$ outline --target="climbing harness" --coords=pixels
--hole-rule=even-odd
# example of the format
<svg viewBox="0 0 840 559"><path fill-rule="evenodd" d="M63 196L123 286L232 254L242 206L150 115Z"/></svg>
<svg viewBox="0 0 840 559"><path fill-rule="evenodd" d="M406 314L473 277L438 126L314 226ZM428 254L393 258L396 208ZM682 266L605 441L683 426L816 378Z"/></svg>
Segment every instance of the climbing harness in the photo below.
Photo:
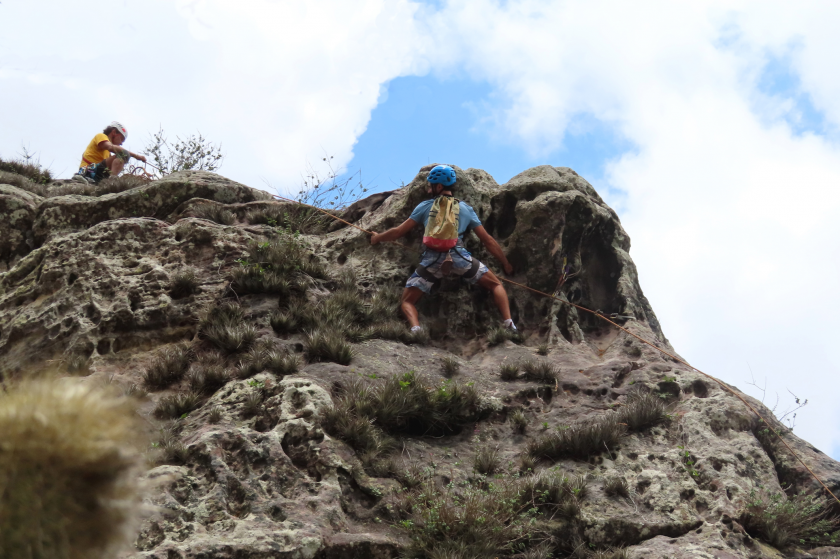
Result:
<svg viewBox="0 0 840 559"><path fill-rule="evenodd" d="M664 350L653 343L632 332L615 322L613 318L623 318L624 315L606 315L599 311L592 310L559 297L533 288L506 278L497 276L502 281L547 298L559 301L587 313L593 314L634 338L649 346L660 353L706 377L737 398L764 423L771 432L778 438L788 451L809 473L836 502L840 505L840 500L792 448L776 429L745 399L722 381L689 364L682 359ZM369 235L373 235L374 233L344 220L323 209L277 195L273 195L277 198L312 208L334 219L344 223ZM390 242L406 250L412 250L411 248L395 241Z"/></svg>

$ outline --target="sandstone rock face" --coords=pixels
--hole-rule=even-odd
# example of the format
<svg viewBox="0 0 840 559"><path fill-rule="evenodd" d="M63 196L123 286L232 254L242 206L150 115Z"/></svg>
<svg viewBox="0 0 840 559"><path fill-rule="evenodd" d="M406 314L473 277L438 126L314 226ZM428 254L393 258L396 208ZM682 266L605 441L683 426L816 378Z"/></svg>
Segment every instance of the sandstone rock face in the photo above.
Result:
<svg viewBox="0 0 840 559"><path fill-rule="evenodd" d="M505 285L525 343L490 343L487 332L500 318L484 291L447 279L418 306L432 341L409 344L375 335L354 337L349 365L316 359L303 328L280 329L275 314L295 301L316 304L347 288L347 271L361 301L373 306L373 295L403 283L419 260L420 229L400 243L371 247L365 232L326 221L318 234L290 234L279 229L273 217L256 224L255 211L295 217L295 206L268 201L269 195L209 173L180 173L124 192L97 197L67 196L43 199L13 187L0 185L2 255L6 267L0 275L0 373L8 379L52 368L122 386L142 401L142 411L165 451L147 475L149 513L127 558L391 558L418 553L411 540L422 520L400 509L399 497L417 489L401 471L412 468L427 487L480 489L557 471L586 480L571 512L536 515L532 535L491 556L549 557L533 550L543 540L558 557L619 557L608 550L622 547L630 558L692 558L837 557L835 548L799 549L794 543L778 550L743 526L742 511L753 494L815 491L815 480L773 439L743 403L716 383L566 302L628 318L618 319L628 330L673 353L638 281L627 232L593 188L571 169L542 166L527 170L500 186L484 170L458 169L457 196L473 205L487 230L499 241L516 269L511 280L560 297L556 301L512 285ZM447 429L392 432L393 425L378 425L394 442L374 460L356 443L340 440L326 420L348 386L373 386L413 370L444 392L469 385L481 395L470 419ZM532 464L541 474L520 470L520 461L535 440L580 424L614 418L641 390L666 401L668 417L581 456L564 455ZM219 351L202 328L210 309L233 302L244 312L257 346L298 359L299 371L282 375L241 347ZM305 248L303 262L327 269L326 279L304 269L291 286L243 291L234 274L246 268L268 275L258 247L278 238ZM382 231L403 222L424 196L428 166L406 187L355 204L345 215L364 230ZM190 370L165 387L144 387L144 374L159 361L162 350L189 347ZM840 465L790 433L784 437L833 490L840 488ZM539 382L526 375L503 381L499 366L534 361L550 365L553 377ZM229 376L214 389L198 388L197 363L213 357ZM192 390L198 399L170 420L161 419L161 403ZM474 469L475 460L488 448L497 449L497 470L485 480ZM227 226L196 216L209 206L230 212ZM499 266L473 236L467 249L495 270ZM188 294L174 287L186 271L194 277ZM607 491L608 481L623 478L627 493ZM451 381L442 375L444 359L459 369ZM514 416L525 417L523 429L513 428Z"/></svg>

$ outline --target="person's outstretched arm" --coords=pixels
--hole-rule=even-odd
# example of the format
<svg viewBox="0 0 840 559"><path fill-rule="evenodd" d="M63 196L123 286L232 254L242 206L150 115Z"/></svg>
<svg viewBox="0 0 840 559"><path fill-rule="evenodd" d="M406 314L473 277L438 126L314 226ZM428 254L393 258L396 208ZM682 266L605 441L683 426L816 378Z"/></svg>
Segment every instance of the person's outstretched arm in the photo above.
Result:
<svg viewBox="0 0 840 559"><path fill-rule="evenodd" d="M510 264L497 241L489 234L483 226L479 226L474 229L474 231L489 252L501 263L506 274L513 274L513 266Z"/></svg>
<svg viewBox="0 0 840 559"><path fill-rule="evenodd" d="M392 241L401 238L413 229L417 224L417 222L410 218L398 226L390 229L382 233L376 233L371 238L371 244L375 245L381 242Z"/></svg>
<svg viewBox="0 0 840 559"><path fill-rule="evenodd" d="M134 153L125 148L116 145L107 140L98 143L99 149L106 149L113 153L118 155L126 159L132 157L141 161L146 162L145 156Z"/></svg>

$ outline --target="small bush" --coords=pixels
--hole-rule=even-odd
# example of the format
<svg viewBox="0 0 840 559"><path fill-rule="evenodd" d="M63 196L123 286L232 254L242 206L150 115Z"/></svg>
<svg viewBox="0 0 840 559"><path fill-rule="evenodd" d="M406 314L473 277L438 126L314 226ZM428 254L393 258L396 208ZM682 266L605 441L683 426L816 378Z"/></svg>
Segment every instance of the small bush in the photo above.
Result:
<svg viewBox="0 0 840 559"><path fill-rule="evenodd" d="M152 135L143 152L148 153L149 158L162 175L167 175L174 172L184 170L194 170L217 171L221 166L224 159L220 144L216 145L204 137L201 133L191 134L182 139L176 135L176 141L168 140L166 133L161 129Z"/></svg>
<svg viewBox="0 0 840 559"><path fill-rule="evenodd" d="M512 381L518 379L519 373L519 365L514 363L503 363L499 369L499 374L502 380L508 381Z"/></svg>
<svg viewBox="0 0 840 559"><path fill-rule="evenodd" d="M515 409L509 416L509 421L513 430L515 433L524 434L527 428L528 420L525 414L522 409Z"/></svg>
<svg viewBox="0 0 840 559"><path fill-rule="evenodd" d="M188 347L184 344L180 344L163 349L155 355L143 373L143 381L145 385L151 389L156 390L165 388L181 380L185 375L191 359L191 353Z"/></svg>
<svg viewBox="0 0 840 559"><path fill-rule="evenodd" d="M665 415L666 406L662 399L654 394L637 391L629 394L625 405L620 408L618 412L618 421L627 425L630 430L636 431L640 431L660 421Z"/></svg>
<svg viewBox="0 0 840 559"><path fill-rule="evenodd" d="M257 331L255 327L244 322L243 312L239 306L231 303L225 303L213 308L201 322L199 326L199 334L220 349L231 353L247 351L256 339Z"/></svg>
<svg viewBox="0 0 840 559"><path fill-rule="evenodd" d="M832 513L832 504L823 496L801 494L790 497L783 494L760 492L753 490L740 517L742 525L751 536L759 538L777 548L784 548L791 544L802 543L813 545L836 545L840 540L840 519Z"/></svg>
<svg viewBox="0 0 840 559"><path fill-rule="evenodd" d="M475 454L473 462L473 470L484 475L492 475L498 471L500 464L498 448L494 448L487 446L482 446Z"/></svg>
<svg viewBox="0 0 840 559"><path fill-rule="evenodd" d="M549 433L531 441L527 445L526 452L536 458L543 458L553 460L563 457L576 458L584 458L608 450L611 446L615 445L626 432L626 427L618 422L615 417L612 415L575 424L565 429Z"/></svg>
<svg viewBox="0 0 840 559"><path fill-rule="evenodd" d="M534 506L551 509L555 511L564 508L567 516L575 516L578 509L574 507L563 507L570 501L582 500L587 495L587 478L583 475L567 476L557 471L551 470L544 470L533 476L522 480L520 487L520 498L523 503L528 503Z"/></svg>
<svg viewBox="0 0 840 559"><path fill-rule="evenodd" d="M344 339L341 335L333 330L325 330L319 329L307 333L305 337L304 345L307 356L310 361L330 361L344 365L348 365L351 361L353 357L353 349Z"/></svg>
<svg viewBox="0 0 840 559"><path fill-rule="evenodd" d="M179 418L198 408L200 404L200 399L197 394L190 392L180 392L176 394L164 396L158 401L154 411L155 416L162 419L174 419Z"/></svg>
<svg viewBox="0 0 840 559"><path fill-rule="evenodd" d="M275 227L280 227L292 232L298 232L312 234L321 232L332 222L330 218L313 209L281 202L277 202L268 207L251 210L246 215L246 220L252 224L263 224Z"/></svg>
<svg viewBox="0 0 840 559"><path fill-rule="evenodd" d="M613 476L605 479L603 486L603 490L607 496L618 496L628 498L630 494L628 484L625 478L621 476Z"/></svg>
<svg viewBox="0 0 840 559"><path fill-rule="evenodd" d="M537 349L537 353L542 356L547 356L550 350L550 348L549 344L545 343L544 344L540 344Z"/></svg>
<svg viewBox="0 0 840 559"><path fill-rule="evenodd" d="M170 296L174 299L180 299L194 294L198 292L198 280L194 271L190 269L178 272L174 275L170 283L169 292Z"/></svg>
<svg viewBox="0 0 840 559"><path fill-rule="evenodd" d="M236 218L234 214L223 206L219 204L204 203L191 208L191 212L195 217L208 220L223 225L231 225L235 222Z"/></svg>
<svg viewBox="0 0 840 559"><path fill-rule="evenodd" d="M459 372L460 364L456 358L452 357L445 357L442 361L442 367L443 375L450 378Z"/></svg>
<svg viewBox="0 0 840 559"><path fill-rule="evenodd" d="M520 455L519 462L519 471L524 474L533 473L536 469L537 464L537 460L532 456L526 453Z"/></svg>
<svg viewBox="0 0 840 559"><path fill-rule="evenodd" d="M294 287L292 282L285 277L280 275L273 271L264 268L258 264L244 265L234 269L231 275L232 279L231 286L234 291L239 294L256 293L267 293L280 295L284 297L288 295Z"/></svg>
<svg viewBox="0 0 840 559"><path fill-rule="evenodd" d="M535 381L545 384L554 384L559 374L559 369L545 361L532 359L524 362L521 366L523 373L523 378L528 380Z"/></svg>

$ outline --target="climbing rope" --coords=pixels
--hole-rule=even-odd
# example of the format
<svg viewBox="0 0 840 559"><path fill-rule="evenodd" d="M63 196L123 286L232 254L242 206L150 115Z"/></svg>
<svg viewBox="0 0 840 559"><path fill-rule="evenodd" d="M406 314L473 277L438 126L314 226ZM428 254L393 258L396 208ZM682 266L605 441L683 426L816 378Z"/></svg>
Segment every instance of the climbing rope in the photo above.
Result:
<svg viewBox="0 0 840 559"><path fill-rule="evenodd" d="M792 448L777 430L746 399L720 380L687 363L682 359L664 350L656 345L618 324L599 310L592 310L559 297L555 294L547 293L497 275L498 279L504 282L554 300L591 314L601 319L664 355L713 381L726 391L738 398L747 408L753 412L782 443L790 453L810 474L840 506L840 500ZM273 196L285 201L305 206L316 210L334 219L370 235L374 233L347 221L321 208L277 195ZM414 250L409 247L395 241L388 241L406 250ZM609 316L616 318L633 318L614 314Z"/></svg>

